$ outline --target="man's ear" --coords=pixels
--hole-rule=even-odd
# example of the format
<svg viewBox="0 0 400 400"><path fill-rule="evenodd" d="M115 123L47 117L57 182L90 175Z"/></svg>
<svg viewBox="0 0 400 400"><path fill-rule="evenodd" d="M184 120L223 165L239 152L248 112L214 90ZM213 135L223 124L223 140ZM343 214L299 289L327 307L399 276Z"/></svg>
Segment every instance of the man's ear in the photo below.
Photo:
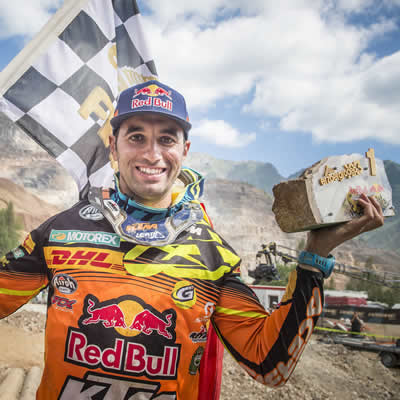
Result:
<svg viewBox="0 0 400 400"><path fill-rule="evenodd" d="M117 152L116 148L117 144L117 138L113 134L109 136L109 138L110 150L114 160L117 160Z"/></svg>
<svg viewBox="0 0 400 400"><path fill-rule="evenodd" d="M191 143L190 141L186 140L184 143L184 147L183 156L186 157L189 151Z"/></svg>

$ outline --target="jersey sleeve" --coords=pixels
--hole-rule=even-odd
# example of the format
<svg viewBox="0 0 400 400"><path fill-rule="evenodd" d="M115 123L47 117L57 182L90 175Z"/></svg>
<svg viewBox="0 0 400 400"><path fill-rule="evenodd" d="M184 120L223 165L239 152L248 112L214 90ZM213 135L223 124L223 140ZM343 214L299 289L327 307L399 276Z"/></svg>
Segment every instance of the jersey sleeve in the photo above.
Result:
<svg viewBox="0 0 400 400"><path fill-rule="evenodd" d="M236 277L231 275L225 281L218 304L212 318L212 322L221 340L228 351L251 376L259 382L272 387L279 387L287 381L298 361L321 313L323 304L322 274L317 273L298 268L291 272L286 290L279 307L270 314L262 306L254 292Z"/></svg>
<svg viewBox="0 0 400 400"><path fill-rule="evenodd" d="M42 248L40 244L41 235L40 228L31 232L26 238L24 242L13 250L7 253L0 261L0 318L4 318L12 313L36 295L47 286L48 282L46 263L43 257Z"/></svg>

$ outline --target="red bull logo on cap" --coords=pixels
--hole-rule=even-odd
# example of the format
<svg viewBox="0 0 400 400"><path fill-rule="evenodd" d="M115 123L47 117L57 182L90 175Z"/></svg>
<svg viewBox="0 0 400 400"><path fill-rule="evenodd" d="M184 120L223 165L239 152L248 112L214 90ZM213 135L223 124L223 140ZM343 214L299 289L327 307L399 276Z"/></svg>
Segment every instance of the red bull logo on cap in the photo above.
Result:
<svg viewBox="0 0 400 400"><path fill-rule="evenodd" d="M172 112L173 106L171 92L164 89L155 84L151 84L147 86L140 89L135 89L135 94L132 99L131 108L134 109L146 107L159 107L166 110ZM136 98L140 96L142 98ZM148 97L142 97L146 95ZM162 99L166 97L168 99Z"/></svg>
<svg viewBox="0 0 400 400"><path fill-rule="evenodd" d="M151 84L147 86L140 89L135 89L135 93L134 98L135 98L140 95L145 95L153 97L159 97L163 96L168 97L172 101L171 92L172 91L168 91L159 86L155 84Z"/></svg>

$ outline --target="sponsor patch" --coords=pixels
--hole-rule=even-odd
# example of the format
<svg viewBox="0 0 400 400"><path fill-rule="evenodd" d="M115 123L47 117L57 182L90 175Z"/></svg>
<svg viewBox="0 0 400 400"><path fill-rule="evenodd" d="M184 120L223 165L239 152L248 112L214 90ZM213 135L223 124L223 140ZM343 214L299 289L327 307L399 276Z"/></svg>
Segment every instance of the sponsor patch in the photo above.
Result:
<svg viewBox="0 0 400 400"><path fill-rule="evenodd" d="M205 324L208 322L212 315L215 309L215 304L211 302L207 302L204 307L204 315L197 318L196 319L195 321L200 323Z"/></svg>
<svg viewBox="0 0 400 400"><path fill-rule="evenodd" d="M196 374L199 369L202 356L204 352L204 348L200 346L201 347L198 347L192 357L191 362L189 368L189 374L193 375L197 375Z"/></svg>
<svg viewBox="0 0 400 400"><path fill-rule="evenodd" d="M191 309L196 302L196 293L194 285L187 281L179 281L175 286L171 295L174 302L177 306L184 309Z"/></svg>
<svg viewBox="0 0 400 400"><path fill-rule="evenodd" d="M72 310L73 306L77 301L54 295L51 299L52 304L53 304L59 308L69 311Z"/></svg>
<svg viewBox="0 0 400 400"><path fill-rule="evenodd" d="M201 236L202 234L202 228L197 226L198 225L192 225L189 230L190 233L194 235L196 234L197 236Z"/></svg>
<svg viewBox="0 0 400 400"><path fill-rule="evenodd" d="M162 378L167 379L176 378L179 355L180 350L178 346L164 346L162 355L152 355L144 345L118 338L114 340L113 345L102 349L95 343L90 343L88 336L84 333L71 328L67 337L66 356L66 361L72 362L80 365L92 368L100 368L124 374L135 375L144 375L150 378Z"/></svg>
<svg viewBox="0 0 400 400"><path fill-rule="evenodd" d="M22 247L26 250L28 254L30 254L32 253L34 249L36 244L32 239L31 235L29 233L25 240L23 244L22 243Z"/></svg>
<svg viewBox="0 0 400 400"><path fill-rule="evenodd" d="M94 324L102 326L105 328L115 328L118 333L128 336L135 336L141 334L157 336L161 336L169 340L173 339L175 335L175 313L171 310L160 313L149 305L139 302L137 298L132 297L132 299L120 301L118 300L112 300L100 303L95 297L88 297L87 302L87 306L84 310L85 314L85 318L81 321L82 326Z"/></svg>
<svg viewBox="0 0 400 400"><path fill-rule="evenodd" d="M104 219L104 217L100 211L95 207L91 205L87 205L80 209L79 213L80 217L87 220L91 220L98 221Z"/></svg>
<svg viewBox="0 0 400 400"><path fill-rule="evenodd" d="M2 267L5 267L9 262L6 257L7 256L3 256L0 260L0 263Z"/></svg>
<svg viewBox="0 0 400 400"><path fill-rule="evenodd" d="M15 259L17 259L22 258L25 254L23 250L19 247L18 247L13 250L12 249L12 253Z"/></svg>
<svg viewBox="0 0 400 400"><path fill-rule="evenodd" d="M66 362L72 363L88 368L99 368L103 370L120 374L134 376L145 376L151 379L176 379L180 355L181 345L175 343L176 311L170 308L161 312L151 306L136 296L123 296L100 302L94 295L88 295L84 301L82 314L78 322L79 328L70 327L68 331L64 358Z"/></svg>
<svg viewBox="0 0 400 400"><path fill-rule="evenodd" d="M200 329L200 332L191 332L189 336L189 337L193 343L197 343L206 342L207 340L207 329L203 324Z"/></svg>
<svg viewBox="0 0 400 400"><path fill-rule="evenodd" d="M77 268L84 269L90 267L105 269L110 269L114 272L126 274L125 268L122 263L123 253L111 250L104 250L82 247L67 248L54 246L56 247L44 247L44 251L46 262L49 268L58 268L62 266L67 266L71 268Z"/></svg>
<svg viewBox="0 0 400 400"><path fill-rule="evenodd" d="M66 274L58 274L53 277L52 282L53 286L60 292L64 294L71 294L75 292L77 288L78 285L76 280L70 276Z"/></svg>
<svg viewBox="0 0 400 400"><path fill-rule="evenodd" d="M103 232L83 231L73 230L55 230L53 229L50 234L49 241L53 242L64 243L88 243L102 245L106 245L119 248L120 246L120 238L117 234L113 233Z"/></svg>

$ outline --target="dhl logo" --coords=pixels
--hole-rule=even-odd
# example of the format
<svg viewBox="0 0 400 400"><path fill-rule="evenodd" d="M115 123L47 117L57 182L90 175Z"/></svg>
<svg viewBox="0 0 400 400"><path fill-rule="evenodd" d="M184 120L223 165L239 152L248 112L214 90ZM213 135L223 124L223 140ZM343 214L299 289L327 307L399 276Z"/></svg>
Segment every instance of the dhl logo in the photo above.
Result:
<svg viewBox="0 0 400 400"><path fill-rule="evenodd" d="M90 248L77 247L72 249L66 249L63 247L45 247L44 250L46 261L49 268L57 268L64 266L79 268L92 267L104 269L124 270L122 260L123 254L115 251L101 251Z"/></svg>

